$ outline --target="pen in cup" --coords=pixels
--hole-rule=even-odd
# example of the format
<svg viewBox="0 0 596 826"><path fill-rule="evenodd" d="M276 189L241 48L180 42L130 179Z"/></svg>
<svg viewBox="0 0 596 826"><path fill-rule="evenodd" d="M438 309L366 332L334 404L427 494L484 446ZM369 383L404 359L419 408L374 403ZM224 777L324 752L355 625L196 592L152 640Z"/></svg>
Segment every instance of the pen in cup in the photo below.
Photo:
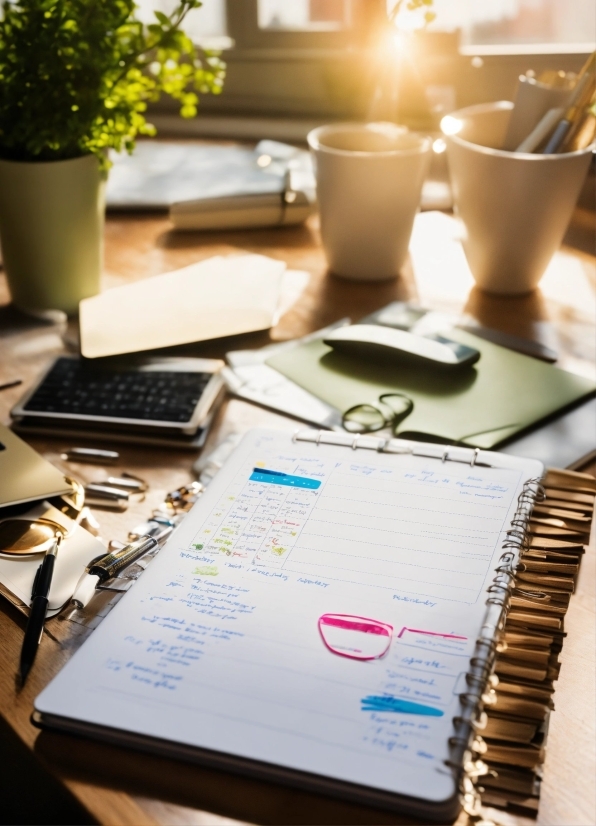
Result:
<svg viewBox="0 0 596 826"><path fill-rule="evenodd" d="M587 148L594 143L596 136L596 88L594 88L592 96L589 102L583 109L569 131L565 139L562 149L565 152L571 152L580 151Z"/></svg>
<svg viewBox="0 0 596 826"><path fill-rule="evenodd" d="M543 150L542 154L553 154L565 150L572 138L593 95L594 90L596 63L596 52L592 52L579 75L568 106L563 116L554 129Z"/></svg>
<svg viewBox="0 0 596 826"><path fill-rule="evenodd" d="M532 153L548 136L564 114L565 110L561 107L549 109L531 132L515 149L516 152L523 152Z"/></svg>

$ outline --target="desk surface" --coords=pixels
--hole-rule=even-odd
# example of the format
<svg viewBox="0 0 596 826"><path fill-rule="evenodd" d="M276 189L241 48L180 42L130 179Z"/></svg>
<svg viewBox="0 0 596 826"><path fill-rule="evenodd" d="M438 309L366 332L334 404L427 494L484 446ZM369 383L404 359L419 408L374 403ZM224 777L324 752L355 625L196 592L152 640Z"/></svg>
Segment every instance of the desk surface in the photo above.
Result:
<svg viewBox="0 0 596 826"><path fill-rule="evenodd" d="M428 283L415 282L409 263L398 281L365 284L347 282L327 274L314 218L306 227L207 234L170 232L168 221L159 217L122 216L109 218L106 225L105 288L178 268L214 254L224 254L238 248L282 259L292 268L309 271L310 283L300 299L272 331L228 341L225 349L254 346L304 335L347 315L356 319L394 300L415 300L434 309L467 313L485 325L542 342L560 351L560 366L591 376L594 371L594 345L596 273L589 238L594 214L578 211L564 247L544 279L543 289L517 299L483 295L457 273L440 272ZM0 604L0 702L3 716L22 740L100 823L120 824L345 823L406 823L397 816L218 772L61 735L40 732L28 722L33 700L80 643L83 631L80 625L58 618L51 621L25 690L16 692L14 678L25 619L8 604ZM548 750L538 823L545 824L592 824L595 810L594 625L595 556L593 550L584 559L578 588L565 622L568 633L548 741ZM5 282L0 278L0 381L21 377L24 385L0 393L0 420L8 422L9 410L49 360L76 342L76 324L64 328L40 325L11 308ZM151 484L147 499L122 514L96 511L105 538L124 539L129 528L148 515L165 493L190 480L194 453L120 446L121 464L109 472L128 471L142 475ZM243 431L258 424L289 425L290 420L234 399L222 406L209 440L212 445L231 431ZM54 462L71 441L35 439L34 446ZM69 468L85 482L101 477L101 468L75 464ZM223 356L222 344L210 343L195 347L197 355ZM531 822L507 813L495 813L500 823L520 825Z"/></svg>

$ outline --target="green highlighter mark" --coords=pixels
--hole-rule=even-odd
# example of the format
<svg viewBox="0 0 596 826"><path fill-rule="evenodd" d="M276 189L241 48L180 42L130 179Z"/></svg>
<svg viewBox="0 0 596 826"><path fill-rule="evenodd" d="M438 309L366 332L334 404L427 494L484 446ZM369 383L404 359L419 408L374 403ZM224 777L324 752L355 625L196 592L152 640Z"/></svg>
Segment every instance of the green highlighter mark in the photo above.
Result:
<svg viewBox="0 0 596 826"><path fill-rule="evenodd" d="M213 565L205 565L197 567L193 570L193 574L201 576L218 576L218 570L217 566Z"/></svg>

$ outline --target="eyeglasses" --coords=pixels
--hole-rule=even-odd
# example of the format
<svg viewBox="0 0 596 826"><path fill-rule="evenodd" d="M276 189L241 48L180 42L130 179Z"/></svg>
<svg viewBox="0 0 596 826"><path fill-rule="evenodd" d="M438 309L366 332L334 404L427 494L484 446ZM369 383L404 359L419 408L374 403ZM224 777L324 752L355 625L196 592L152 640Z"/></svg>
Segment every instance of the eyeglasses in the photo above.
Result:
<svg viewBox="0 0 596 826"><path fill-rule="evenodd" d="M351 433L368 433L380 430L390 425L395 436L398 425L411 414L414 408L414 402L407 395L399 393L388 393L380 395L377 405L371 404L362 404L351 407L343 414L342 423L345 430Z"/></svg>
<svg viewBox="0 0 596 826"><path fill-rule="evenodd" d="M71 520L71 525L67 528L55 521L43 516L32 519L15 517L0 521L0 554L26 556L46 553L52 546L59 534L65 539L72 533L76 526L86 518L88 510L84 505L85 496L83 486L76 480L66 477L67 482L71 485L72 491L51 501L52 505Z"/></svg>

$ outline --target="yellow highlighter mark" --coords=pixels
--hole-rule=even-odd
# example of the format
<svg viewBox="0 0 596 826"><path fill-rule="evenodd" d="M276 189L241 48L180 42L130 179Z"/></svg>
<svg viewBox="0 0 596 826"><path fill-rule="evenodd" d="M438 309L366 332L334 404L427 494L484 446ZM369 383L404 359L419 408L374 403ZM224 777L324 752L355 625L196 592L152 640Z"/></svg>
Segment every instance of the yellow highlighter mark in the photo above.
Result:
<svg viewBox="0 0 596 826"><path fill-rule="evenodd" d="M193 574L201 576L218 576L218 570L217 566L213 565L205 565L197 567L193 570Z"/></svg>

